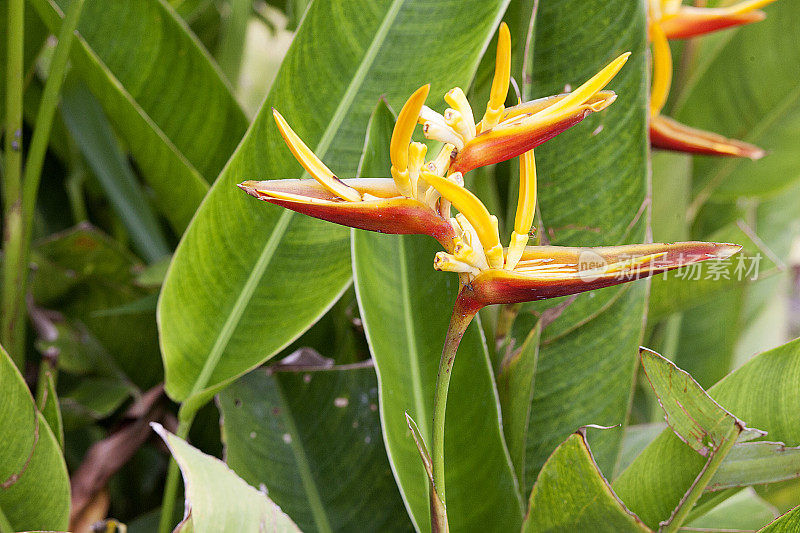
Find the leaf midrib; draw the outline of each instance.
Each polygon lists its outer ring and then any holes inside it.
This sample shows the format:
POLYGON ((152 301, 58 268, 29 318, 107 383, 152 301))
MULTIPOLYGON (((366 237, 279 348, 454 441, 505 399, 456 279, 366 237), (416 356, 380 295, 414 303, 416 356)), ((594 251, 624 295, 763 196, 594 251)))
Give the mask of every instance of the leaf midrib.
MULTIPOLYGON (((279 244, 286 232, 293 213, 287 210, 282 213, 255 266, 244 285, 229 315, 219 333, 198 377, 187 398, 193 396, 205 388, 240 320, 253 295, 258 284, 271 261, 279 244)), ((386 13, 355 74, 314 151, 320 159, 325 156, 354 99, 386 38, 393 23, 405 0, 394 0, 386 13)))

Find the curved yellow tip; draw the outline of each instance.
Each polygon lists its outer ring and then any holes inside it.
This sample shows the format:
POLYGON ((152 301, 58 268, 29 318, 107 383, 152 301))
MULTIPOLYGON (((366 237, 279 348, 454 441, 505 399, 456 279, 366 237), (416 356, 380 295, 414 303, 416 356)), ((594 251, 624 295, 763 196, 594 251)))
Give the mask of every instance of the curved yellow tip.
POLYGON ((419 116, 430 89, 430 84, 426 84, 415 91, 406 102, 400 112, 392 134, 390 146, 390 156, 392 167, 401 173, 407 170, 408 166, 408 147, 419 116))
POLYGON ((511 63, 511 40, 509 28, 504 21, 500 26, 499 31, 496 58, 495 72, 491 88, 489 100, 486 111, 480 125, 480 131, 485 131, 495 126, 500 120, 503 110, 509 87, 511 63))
POLYGON ((280 132, 287 145, 294 156, 307 172, 317 181, 330 192, 345 200, 356 202, 362 199, 361 194, 356 190, 342 182, 307 146, 291 128, 279 112, 273 108, 273 116, 280 132))
MULTIPOLYGON (((484 250, 488 252, 500 246, 499 235, 496 221, 490 214, 482 202, 470 191, 454 182, 423 170, 421 177, 431 186, 438 191, 441 196, 452 203, 474 228, 484 250)), ((502 268, 502 253, 499 266, 487 257, 492 268, 502 268)))
POLYGON ((670 46, 663 28, 657 23, 650 24, 650 37, 653 43, 653 52, 652 56, 653 72, 651 88, 650 105, 651 116, 658 115, 663 108, 667 100, 671 86, 673 65, 670 46))
POLYGON ((752 11, 759 9, 768 5, 772 3, 777 0, 750 0, 748 1, 744 1, 734 5, 727 8, 732 14, 745 14, 752 11))
POLYGON ((594 95, 605 87, 616 75, 627 61, 632 52, 626 52, 615 59, 590 79, 572 92, 566 97, 559 100, 551 106, 539 112, 543 115, 547 115, 554 114, 570 107, 583 104, 594 95))

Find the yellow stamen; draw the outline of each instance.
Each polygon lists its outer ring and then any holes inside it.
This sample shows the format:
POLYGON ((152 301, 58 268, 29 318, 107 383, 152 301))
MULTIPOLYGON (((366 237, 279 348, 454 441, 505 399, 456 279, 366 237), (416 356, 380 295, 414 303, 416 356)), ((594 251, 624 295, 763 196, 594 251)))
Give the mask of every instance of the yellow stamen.
POLYGON ((659 24, 654 23, 650 25, 650 36, 653 43, 653 53, 652 57, 653 67, 653 78, 651 86, 650 108, 652 117, 658 115, 667 101, 672 79, 672 59, 670 47, 665 33, 659 24))
POLYGON ((451 144, 458 148, 459 150, 463 148, 465 142, 460 134, 446 124, 441 124, 437 122, 430 121, 425 123, 423 127, 423 133, 426 138, 451 144))
MULTIPOLYGON (((474 138, 474 135, 472 135, 468 121, 464 119, 463 115, 459 111, 448 108, 445 112, 445 121, 447 125, 457 132, 460 136, 466 140, 474 138)), ((474 130, 474 123, 473 128, 474 130)))
POLYGON ((452 108, 460 114, 464 122, 464 132, 461 134, 465 136, 465 141, 475 137, 476 131, 474 116, 471 107, 462 89, 457 86, 446 93, 445 100, 452 108))
POLYGON ((513 270, 523 253, 528 241, 528 236, 534 220, 536 205, 536 195, 537 181, 534 152, 530 150, 520 157, 520 178, 519 193, 514 228, 506 256, 505 269, 513 270))
POLYGON ((453 254, 455 258, 462 262, 472 265, 481 270, 488 269, 488 263, 481 247, 476 250, 464 242, 463 241, 456 244, 453 250, 453 254))
POLYGON ((356 190, 342 182, 305 144, 291 128, 279 112, 273 108, 273 115, 282 136, 294 156, 311 176, 330 192, 345 200, 356 202, 363 200, 361 194, 356 190))
POLYGON ((565 109, 583 104, 587 101, 594 95, 605 87, 616 75, 629 58, 632 53, 626 52, 615 59, 599 72, 582 85, 573 91, 566 97, 557 101, 552 105, 536 114, 542 116, 555 114, 565 109))
POLYGON ((454 149, 455 151, 455 146, 449 143, 443 144, 443 146, 438 155, 428 165, 428 169, 431 169, 431 164, 434 168, 430 171, 438 175, 444 175, 449 166, 454 149))
POLYGON ((425 162, 424 159, 427 152, 427 147, 425 144, 417 142, 413 142, 408 146, 409 168, 409 178, 411 186, 411 190, 414 198, 420 198, 418 181, 419 173, 425 162))
POLYGON ((443 271, 461 273, 466 273, 475 276, 479 274, 481 271, 471 265, 458 260, 458 259, 451 255, 441 251, 436 253, 434 261, 434 268, 439 271, 443 271))
MULTIPOLYGON (((451 202, 445 198, 442 198, 440 202, 439 209, 439 213, 443 218, 448 219, 450 218, 450 214, 451 202)), ((462 173, 456 172, 447 176, 446 180, 447 179, 462 187, 464 186, 464 181, 462 173)))
POLYGON ((484 251, 476 231, 474 228, 462 213, 457 213, 455 217, 450 219, 452 224, 454 221, 459 228, 457 233, 460 237, 454 246, 454 254, 458 257, 482 270, 489 268, 484 251))
POLYGON ((424 171, 422 177, 445 198, 451 202, 467 219, 474 228, 486 254, 489 265, 493 268, 503 268, 503 252, 500 244, 496 218, 492 217, 484 205, 475 195, 465 188, 449 180, 424 171))
POLYGON ((495 71, 491 89, 489 101, 484 116, 479 125, 478 131, 485 131, 494 127, 499 121, 505 107, 504 105, 508 91, 510 78, 511 58, 511 41, 509 29, 505 22, 500 25, 497 48, 495 71))
POLYGON ((408 171, 408 149, 414 129, 430 88, 429 83, 416 90, 406 102, 400 112, 392 134, 390 146, 391 173, 401 193, 406 196, 411 196, 412 192, 410 177, 408 171))

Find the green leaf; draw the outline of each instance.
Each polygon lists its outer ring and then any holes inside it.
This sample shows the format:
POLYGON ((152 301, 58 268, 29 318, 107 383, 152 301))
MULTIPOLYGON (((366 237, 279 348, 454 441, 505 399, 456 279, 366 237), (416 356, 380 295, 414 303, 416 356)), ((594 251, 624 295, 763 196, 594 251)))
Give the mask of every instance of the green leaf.
POLYGON ((760 441, 759 442, 737 443, 723 462, 706 489, 710 491, 717 491, 729 488, 777 482, 800 477, 800 447, 786 447, 783 443, 760 441))
MULTIPOLYGON (((536 149, 540 209, 544 226, 542 236, 555 245, 590 246, 644 242, 648 213, 643 209, 648 187, 646 128, 647 76, 646 31, 644 3, 625 0, 557 0, 539 3, 535 26, 531 96, 538 97, 563 92, 566 83, 576 87, 625 50, 634 53, 610 86, 620 96, 608 110, 593 116, 536 149)), ((572 299, 562 299, 526 306, 521 316, 533 316, 528 313, 567 303, 559 318, 543 330, 527 442, 525 488, 527 492, 546 458, 578 427, 592 423, 610 425, 625 423, 629 404, 645 306, 646 281, 584 294, 572 299)), ((593 447, 600 468, 610 473, 618 456, 622 431, 601 433, 593 447)), ((520 342, 530 327, 515 328, 520 342)), ((516 186, 510 186, 512 196, 516 186)))
POLYGON ((217 458, 204 454, 178 437, 166 431, 160 424, 152 423, 152 427, 164 440, 181 469, 186 489, 186 515, 177 530, 220 533, 250 531, 299 532, 301 531, 281 509, 264 494, 246 483, 217 458))
MULTIPOLYGON (((79 366, 94 366, 96 371, 109 376, 112 365, 116 370, 113 374, 127 376, 142 389, 147 389, 161 380, 161 369, 158 363, 158 340, 153 310, 124 315, 105 314, 97 312, 130 304, 154 293, 135 285, 136 272, 142 265, 121 245, 95 228, 83 224, 64 232, 52 235, 35 245, 36 252, 51 263, 71 273, 76 285, 61 298, 49 305, 64 314, 73 331, 56 340, 66 348, 78 350, 72 353, 81 356, 82 361, 71 361, 79 366), (81 336, 81 329, 88 329, 93 339, 81 336)), ((45 348, 48 339, 41 343, 45 348)))
POLYGON ((441 94, 454 85, 467 85, 507 0, 475 0, 433 6, 421 0, 357 0, 341 11, 334 2, 315 2, 309 8, 266 100, 248 133, 212 189, 179 246, 163 288, 159 306, 161 343, 166 373, 166 389, 173 399, 184 402, 189 396, 203 402, 207 391, 231 380, 269 358, 303 332, 324 313, 348 285, 350 274, 346 231, 340 227, 301 216, 264 203, 244 194, 235 184, 247 179, 297 178, 303 174, 274 126, 270 108, 275 105, 309 146, 335 171, 347 176, 355 172, 369 115, 381 93, 398 108, 417 87, 430 80, 433 94, 441 94), (447 39, 425 38, 451 32, 453 20, 458 20, 460 30, 447 39), (455 53, 452 60, 441 61, 455 53))
POLYGON ((411 527, 394 481, 382 442, 377 405, 377 385, 373 369, 345 370, 322 370, 303 373, 283 372, 272 374, 268 370, 258 369, 235 381, 218 396, 227 464, 250 485, 266 487, 269 495, 305 532, 322 531, 409 531, 411 527))
POLYGON ((586 441, 585 429, 572 435, 552 453, 542 468, 531 493, 528 512, 522 529, 523 533, 586 531, 643 532, 650 531, 639 518, 628 510, 615 494, 597 466, 586 441))
MULTIPOLYGON (((770 439, 790 443, 800 443, 800 427, 796 424, 795 415, 800 409, 800 390, 795 386, 800 378, 800 339, 757 356, 709 389, 708 394, 718 403, 753 426, 767 431, 770 439)), ((653 527, 660 521, 666 519, 703 467, 705 460, 684 443, 669 428, 656 438, 613 483, 614 489, 630 509, 653 527)))
POLYGON ((61 114, 66 125, 93 171, 116 213, 122 221, 131 237, 134 247, 147 262, 152 262, 169 254, 170 250, 156 217, 124 154, 115 139, 113 131, 102 109, 86 87, 71 75, 65 82, 61 95, 61 114))
MULTIPOLYGON (((71 54, 75 68, 103 107, 107 115, 126 142, 145 178, 154 191, 159 208, 179 234, 186 227, 212 181, 223 166, 245 132, 247 122, 229 87, 207 53, 174 12, 163 0, 122 0, 113 2, 91 2, 86 5, 79 26, 79 35, 71 54), (135 53, 119 53, 122 49, 135 53)), ((31 3, 50 30, 55 33, 60 25, 65 0, 35 0, 31 3)))
MULTIPOLYGON (((378 375, 381 418, 385 444, 393 470, 410 515, 418 530, 429 531, 429 481, 415 443, 407 427, 406 414, 416 421, 422 438, 427 443, 431 442, 434 390, 440 356, 458 286, 457 276, 433 271, 432 261, 439 246, 431 237, 388 235, 352 230, 353 268, 361 316, 378 375)), ((501 428, 497 394, 482 332, 477 319, 467 330, 459 348, 451 379, 445 424, 445 477, 447 485, 447 514, 452 531, 476 530, 489 523, 499 530, 516 530, 521 522, 521 503, 501 428)), ((386 154, 393 122, 391 112, 380 104, 371 121, 360 172, 365 176, 386 163, 378 158, 367 158, 366 154, 386 154)))
POLYGON ((687 527, 698 528, 703 528, 715 530, 734 530, 741 531, 758 529, 775 519, 777 513, 774 507, 765 502, 750 488, 742 491, 721 503, 703 516, 688 523, 687 527))
POLYGON ((757 532, 759 533, 795 533, 800 525, 800 507, 796 507, 780 517, 757 532))
POLYGON ((37 396, 37 408, 40 412, 52 430, 62 452, 64 448, 64 434, 63 421, 59 404, 59 400, 56 391, 53 373, 49 370, 45 370, 40 376, 40 392, 37 396))
POLYGON ((703 457, 710 457, 732 433, 738 436, 742 440, 755 438, 761 436, 762 432, 747 429, 743 423, 713 400, 697 383, 691 376, 660 355, 647 349, 641 349, 642 367, 664 410, 668 424, 678 437, 703 457))
POLYGON ((662 422, 654 422, 646 424, 631 425, 625 428, 625 434, 623 438, 618 466, 618 469, 623 470, 645 449, 647 445, 655 439, 668 426, 662 422))
POLYGON ((686 124, 750 142, 767 149, 768 155, 759 161, 733 158, 696 158, 694 209, 709 197, 718 200, 731 200, 741 195, 758 196, 775 194, 800 177, 800 154, 795 150, 797 134, 800 129, 800 89, 796 81, 800 66, 800 52, 793 38, 794 27, 791 21, 797 17, 799 3, 795 0, 781 1, 766 7, 766 20, 737 29, 727 30, 718 36, 699 40, 698 62, 675 105, 676 117, 686 124))
POLYGON ((503 421, 503 430, 517 478, 520 485, 524 486, 525 449, 535 377, 541 333, 541 320, 531 331, 520 348, 511 352, 502 360, 497 377, 497 385, 503 421))
POLYGON ((37 411, 32 397, 21 375, 4 349, 0 348, 0 440, 3 444, 0 448, 0 522, 4 518, 13 531, 32 530, 66 530, 69 519, 70 491, 68 475, 58 442, 42 414, 37 411))

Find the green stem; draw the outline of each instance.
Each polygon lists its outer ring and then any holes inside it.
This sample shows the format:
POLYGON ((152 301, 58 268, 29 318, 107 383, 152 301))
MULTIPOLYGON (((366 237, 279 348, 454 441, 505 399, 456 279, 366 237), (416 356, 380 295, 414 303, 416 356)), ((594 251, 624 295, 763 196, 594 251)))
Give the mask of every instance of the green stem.
POLYGON ((3 239, 4 258, 3 271, 3 289, 0 331, 0 341, 5 347, 16 365, 20 368, 24 365, 24 322, 21 317, 25 301, 21 298, 15 269, 18 263, 17 255, 21 238, 21 227, 20 198, 22 174, 22 126, 24 41, 24 0, 9 0, 7 11, 6 106, 5 145, 5 162, 3 186, 5 223, 3 239))
POLYGON ((674 533, 678 531, 703 493, 705 488, 711 480, 721 464, 736 442, 739 434, 739 429, 735 428, 712 454, 700 474, 685 495, 666 524, 662 523, 659 533, 674 533))
MULTIPOLYGON (((14 175, 7 176, 6 191, 6 209, 7 229, 5 243, 3 310, 3 338, 19 366, 24 362, 25 314, 25 298, 28 282, 28 268, 35 204, 52 125, 75 31, 85 0, 74 0, 69 6, 59 32, 57 44, 37 114, 34 131, 24 171, 24 179, 20 180, 18 174, 21 170, 21 150, 16 150, 20 160, 14 162, 14 175)), ((11 129, 10 122, 8 131, 19 131, 11 129)))
POLYGON ((445 504, 444 447, 445 417, 447 398, 452 369, 459 344, 467 328, 480 307, 476 305, 470 294, 471 290, 464 286, 459 293, 454 306, 442 353, 436 384, 434 399, 433 416, 432 455, 434 486, 439 499, 445 504))
MULTIPOLYGON (((170 458, 164 492, 163 494, 161 512, 159 524, 159 533, 170 533, 173 529, 173 517, 180 473, 178 466, 174 458, 170 458)), ((187 408, 188 403, 184 403, 178 411, 178 426, 175 434, 182 439, 186 439, 198 409, 192 407, 187 408)))

